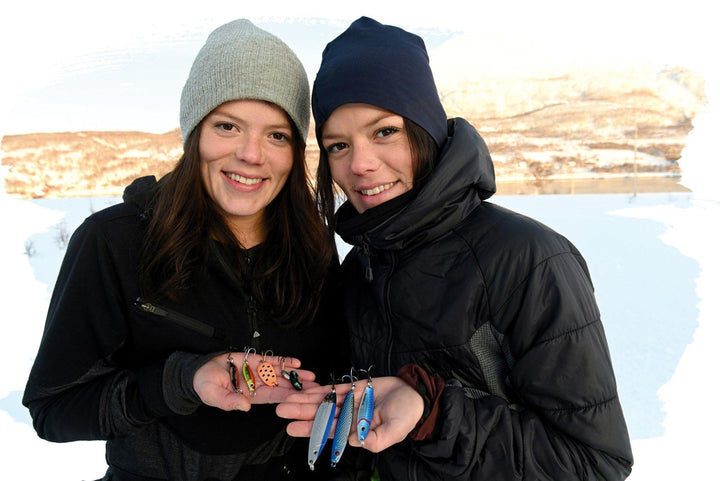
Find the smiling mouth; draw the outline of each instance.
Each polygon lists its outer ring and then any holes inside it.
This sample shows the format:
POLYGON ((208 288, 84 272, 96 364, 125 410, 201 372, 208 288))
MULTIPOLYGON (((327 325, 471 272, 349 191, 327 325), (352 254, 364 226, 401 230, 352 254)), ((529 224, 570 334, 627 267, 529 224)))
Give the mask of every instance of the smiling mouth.
POLYGON ((385 191, 389 189, 394 186, 397 182, 393 182, 385 184, 384 184, 371 189, 366 189, 358 191, 360 192, 366 196, 373 196, 385 191))
POLYGON ((247 185, 255 185, 263 181, 265 179, 259 178, 248 178, 237 174, 231 173, 226 173, 227 177, 234 181, 247 185))

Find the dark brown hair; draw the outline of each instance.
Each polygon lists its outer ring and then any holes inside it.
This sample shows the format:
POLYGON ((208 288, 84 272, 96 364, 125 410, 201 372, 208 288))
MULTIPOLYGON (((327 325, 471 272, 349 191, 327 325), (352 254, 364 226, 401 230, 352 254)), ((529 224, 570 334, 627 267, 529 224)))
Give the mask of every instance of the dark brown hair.
MULTIPOLYGON (((403 117, 404 126, 408 139, 412 158, 413 172, 413 189, 421 189, 436 164, 439 150, 438 146, 428 132, 408 118, 403 117)), ((327 152, 322 143, 322 139, 319 135, 318 142, 320 151, 317 172, 316 200, 322 214, 331 230, 334 231, 336 223, 335 212, 335 196, 342 192, 333 181, 331 176, 327 152)))
POLYGON ((234 253, 232 262, 250 295, 279 322, 288 326, 311 320, 317 311, 328 268, 336 255, 331 235, 319 214, 310 186, 304 157, 305 145, 294 123, 290 121, 292 127, 293 165, 285 185, 275 199, 266 207, 265 216, 267 238, 259 247, 257 259, 248 267, 244 249, 232 232, 219 208, 207 193, 202 179, 199 149, 200 123, 189 136, 185 144, 185 150, 174 169, 160 181, 141 254, 140 273, 144 292, 153 297, 163 296, 179 303, 192 287, 194 277, 206 263, 209 255, 209 240, 213 239, 223 246, 223 251, 234 253))

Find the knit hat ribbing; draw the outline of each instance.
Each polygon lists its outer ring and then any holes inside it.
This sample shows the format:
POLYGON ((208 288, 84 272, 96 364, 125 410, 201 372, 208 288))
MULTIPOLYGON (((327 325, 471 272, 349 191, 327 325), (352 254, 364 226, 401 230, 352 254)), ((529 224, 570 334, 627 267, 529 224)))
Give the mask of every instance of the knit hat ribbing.
POLYGON ((268 32, 257 27, 246 19, 239 19, 221 26, 211 33, 195 59, 182 92, 180 104, 180 121, 183 143, 202 119, 218 106, 231 100, 248 99, 263 100, 276 104, 287 112, 306 142, 308 133, 310 110, 309 102, 310 96, 308 79, 304 67, 293 51, 281 40, 268 32))
POLYGON ((327 45, 323 53, 321 64, 314 83, 312 95, 312 106, 318 140, 321 139, 322 127, 334 110, 346 103, 367 103, 393 112, 413 121, 430 134, 438 146, 442 146, 447 138, 447 116, 441 103, 430 67, 428 55, 422 38, 397 27, 382 24, 367 17, 362 17, 350 25, 348 29, 327 45))

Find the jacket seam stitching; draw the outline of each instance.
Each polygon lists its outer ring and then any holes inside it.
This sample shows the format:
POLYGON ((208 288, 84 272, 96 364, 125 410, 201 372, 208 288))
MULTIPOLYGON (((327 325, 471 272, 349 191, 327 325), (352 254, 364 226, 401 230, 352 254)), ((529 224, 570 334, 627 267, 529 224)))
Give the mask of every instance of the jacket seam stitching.
POLYGON ((615 402, 619 399, 617 393, 614 396, 608 399, 599 402, 577 406, 570 407, 556 408, 543 408, 544 411, 549 412, 566 412, 579 411, 596 408, 602 406, 615 402))
POLYGON ((541 346, 541 345, 550 343, 560 338, 567 337, 577 332, 588 328, 600 322, 600 319, 594 319, 582 325, 566 331, 561 332, 556 335, 549 338, 543 339, 534 344, 531 348, 535 348, 541 346))

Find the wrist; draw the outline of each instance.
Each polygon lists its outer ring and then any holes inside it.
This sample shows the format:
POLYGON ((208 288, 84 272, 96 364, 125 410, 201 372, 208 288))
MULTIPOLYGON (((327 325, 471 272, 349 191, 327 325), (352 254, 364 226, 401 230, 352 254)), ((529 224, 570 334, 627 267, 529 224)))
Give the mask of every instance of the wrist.
POLYGON ((178 351, 170 355, 165 364, 163 372, 163 380, 162 384, 164 399, 169 408, 176 414, 184 415, 191 414, 203 403, 193 387, 193 378, 198 369, 210 358, 216 354, 207 355, 192 354, 178 351))
POLYGON ((445 382, 442 378, 430 376, 424 369, 417 365, 413 364, 405 365, 398 373, 398 376, 413 387, 423 401, 423 407, 422 414, 410 436, 414 440, 419 441, 431 438, 436 427, 439 410, 440 397, 444 389, 445 382))

